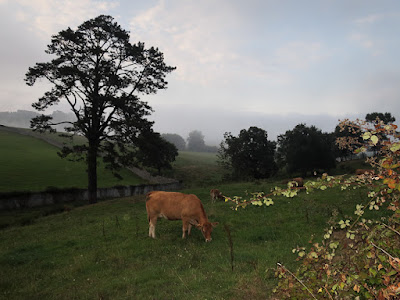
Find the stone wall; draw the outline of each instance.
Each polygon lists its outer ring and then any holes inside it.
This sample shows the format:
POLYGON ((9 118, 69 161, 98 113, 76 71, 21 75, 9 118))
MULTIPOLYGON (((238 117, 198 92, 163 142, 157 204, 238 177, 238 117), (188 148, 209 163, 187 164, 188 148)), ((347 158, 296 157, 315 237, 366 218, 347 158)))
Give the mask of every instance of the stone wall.
MULTIPOLYGON (((48 205, 59 203, 66 203, 78 200, 88 200, 88 191, 85 189, 69 189, 67 190, 58 190, 33 193, 28 192, 14 193, 4 193, 0 195, 0 210, 6 210, 19 209, 27 207, 32 207, 48 205)), ((142 195, 154 190, 161 190, 165 191, 170 190, 178 190, 182 188, 181 182, 176 182, 161 184, 153 184, 129 186, 120 186, 109 188, 99 188, 97 192, 98 199, 109 199, 123 197, 127 197, 135 195, 142 195)))

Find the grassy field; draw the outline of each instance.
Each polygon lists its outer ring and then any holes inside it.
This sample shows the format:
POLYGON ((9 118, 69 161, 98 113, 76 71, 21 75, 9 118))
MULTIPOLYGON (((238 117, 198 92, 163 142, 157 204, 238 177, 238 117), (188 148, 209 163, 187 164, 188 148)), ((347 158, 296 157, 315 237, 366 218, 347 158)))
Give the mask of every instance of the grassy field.
MULTIPOLYGON (((247 191, 269 191, 277 182, 264 181, 225 184, 221 183, 225 171, 216 164, 216 154, 206 153, 180 152, 171 175, 184 180, 187 188, 183 192, 196 194, 203 202, 210 220, 220 222, 213 234, 213 241, 206 244, 200 232, 195 229, 187 240, 181 240, 181 222, 160 220, 156 229, 157 240, 148 238, 148 224, 143 196, 104 201, 95 205, 74 207, 75 204, 48 207, 0 212, 0 299, 249 299, 267 299, 276 283, 274 272, 277 262, 281 262, 288 268, 294 270, 296 266, 296 257, 291 251, 297 246, 307 246, 312 234, 315 241, 321 241, 328 219, 336 212, 338 221, 353 213, 356 204, 365 202, 365 192, 361 190, 342 191, 335 189, 307 194, 303 192, 296 198, 276 198, 273 207, 250 207, 236 211, 231 209, 231 204, 223 202, 211 203, 209 193, 210 188, 218 188, 227 196, 245 196, 247 191), (228 230, 234 247, 229 246, 228 230)), ((0 191, 25 190, 41 190, 50 187, 86 187, 85 165, 61 160, 56 154, 56 148, 38 139, 0 131, 0 191)), ((135 184, 134 178, 121 182, 103 171, 99 177, 99 186, 135 184)), ((350 166, 345 164, 339 165, 335 172, 350 172, 362 162, 352 162, 350 166)))
MULTIPOLYGON (((268 207, 249 207, 243 210, 233 211, 229 203, 221 202, 211 205, 208 192, 210 187, 184 190, 198 195, 204 204, 210 220, 220 222, 213 234, 213 241, 206 244, 199 230, 194 230, 188 239, 181 240, 181 222, 160 220, 156 229, 157 240, 148 238, 148 225, 143 196, 112 200, 37 219, 31 224, 24 226, 13 226, 0 231, 0 298, 9 299, 202 299, 267 299, 276 283, 274 271, 277 262, 284 263, 286 267, 294 269, 296 256, 290 251, 298 245, 307 245, 311 235, 315 234, 315 241, 321 240, 326 223, 334 210, 338 211, 338 220, 354 211, 355 204, 360 202, 363 194, 360 189, 342 192, 337 189, 309 194, 303 192, 295 199, 281 198, 275 199, 275 205, 268 207), (230 229, 233 245, 233 271, 229 243, 225 227, 230 229)), ((268 191, 273 185, 264 183, 219 185, 225 195, 244 195, 244 191, 268 191)))
MULTIPOLYGON (((50 187, 65 188, 86 188, 87 184, 86 165, 82 162, 77 163, 62 159, 57 154, 58 149, 43 141, 30 136, 27 136, 0 130, 0 192, 25 191, 41 191, 50 187)), ((98 183, 99 187, 108 187, 118 185, 131 185, 143 183, 143 180, 126 170, 122 171, 123 180, 121 181, 116 178, 100 164, 98 175, 98 183)))
POLYGON ((173 171, 167 174, 183 181, 186 187, 204 186, 215 185, 221 183, 223 178, 224 172, 223 168, 217 164, 217 154, 215 153, 194 152, 184 151, 180 151, 176 160, 173 164, 173 171))

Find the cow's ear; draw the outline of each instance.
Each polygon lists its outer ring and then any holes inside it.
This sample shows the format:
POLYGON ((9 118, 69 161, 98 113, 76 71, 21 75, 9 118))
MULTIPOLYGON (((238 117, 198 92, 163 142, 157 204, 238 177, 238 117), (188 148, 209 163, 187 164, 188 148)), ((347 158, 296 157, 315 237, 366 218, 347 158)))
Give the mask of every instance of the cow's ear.
POLYGON ((215 227, 220 223, 218 222, 215 222, 211 223, 212 226, 215 227))

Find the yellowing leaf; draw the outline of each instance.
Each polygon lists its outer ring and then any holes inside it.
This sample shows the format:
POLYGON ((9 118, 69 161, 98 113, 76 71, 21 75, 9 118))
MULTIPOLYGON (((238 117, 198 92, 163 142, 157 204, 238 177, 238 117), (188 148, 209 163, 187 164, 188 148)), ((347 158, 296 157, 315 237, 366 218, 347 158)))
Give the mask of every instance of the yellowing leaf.
POLYGON ((390 148, 390 149, 392 152, 396 152, 396 151, 400 150, 400 142, 396 142, 398 143, 394 143, 390 148))
POLYGON ((371 138, 371 133, 369 132, 365 132, 362 136, 363 140, 367 140, 371 138))
POLYGON ((372 135, 371 138, 371 140, 375 146, 377 144, 379 140, 377 136, 376 135, 372 135))

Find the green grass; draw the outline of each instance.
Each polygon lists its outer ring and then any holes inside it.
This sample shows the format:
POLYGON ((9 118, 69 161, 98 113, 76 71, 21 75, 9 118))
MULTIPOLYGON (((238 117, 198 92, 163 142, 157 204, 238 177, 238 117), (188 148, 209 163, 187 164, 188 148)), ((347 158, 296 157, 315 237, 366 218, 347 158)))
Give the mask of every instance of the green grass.
MULTIPOLYGON (((274 205, 269 207, 250 207, 236 211, 232 210, 229 203, 221 202, 211 205, 209 197, 209 187, 192 189, 183 191, 197 194, 204 204, 210 220, 220 223, 213 233, 213 241, 206 244, 200 232, 194 229, 191 236, 185 240, 181 239, 181 221, 159 220, 156 229, 157 240, 148 238, 148 225, 143 196, 112 200, 73 209, 72 211, 40 218, 25 226, 15 226, 0 230, 0 298, 9 299, 201 299, 267 299, 275 285, 274 270, 278 261, 293 271, 296 266, 295 255, 290 251, 298 245, 307 246, 311 235, 315 233, 315 241, 320 241, 327 221, 335 210, 339 211, 339 220, 353 212, 356 203, 360 203, 364 194, 360 189, 342 192, 338 189, 316 192, 309 195, 302 191, 297 199, 277 198, 274 205), (231 270, 230 249, 224 226, 230 227, 233 244, 234 270, 231 270)), ((228 196, 238 195, 244 196, 244 191, 268 191, 273 185, 262 182, 258 184, 246 183, 217 186, 228 196)))
MULTIPOLYGON (((87 182, 86 165, 82 162, 72 162, 65 159, 61 159, 57 154, 58 149, 43 141, 32 137, 4 131, 0 131, 0 192, 25 191, 40 191, 45 190, 50 187, 65 188, 87 188, 87 182)), ((98 174, 98 187, 109 187, 117 185, 133 185, 143 183, 143 180, 125 169, 120 172, 124 179, 121 181, 116 178, 100 163, 98 174)))
POLYGON ((173 171, 167 175, 183 181, 184 185, 187 187, 203 186, 214 185, 222 182, 224 171, 217 163, 217 154, 215 153, 194 152, 184 151, 180 151, 176 160, 173 164, 173 171))

